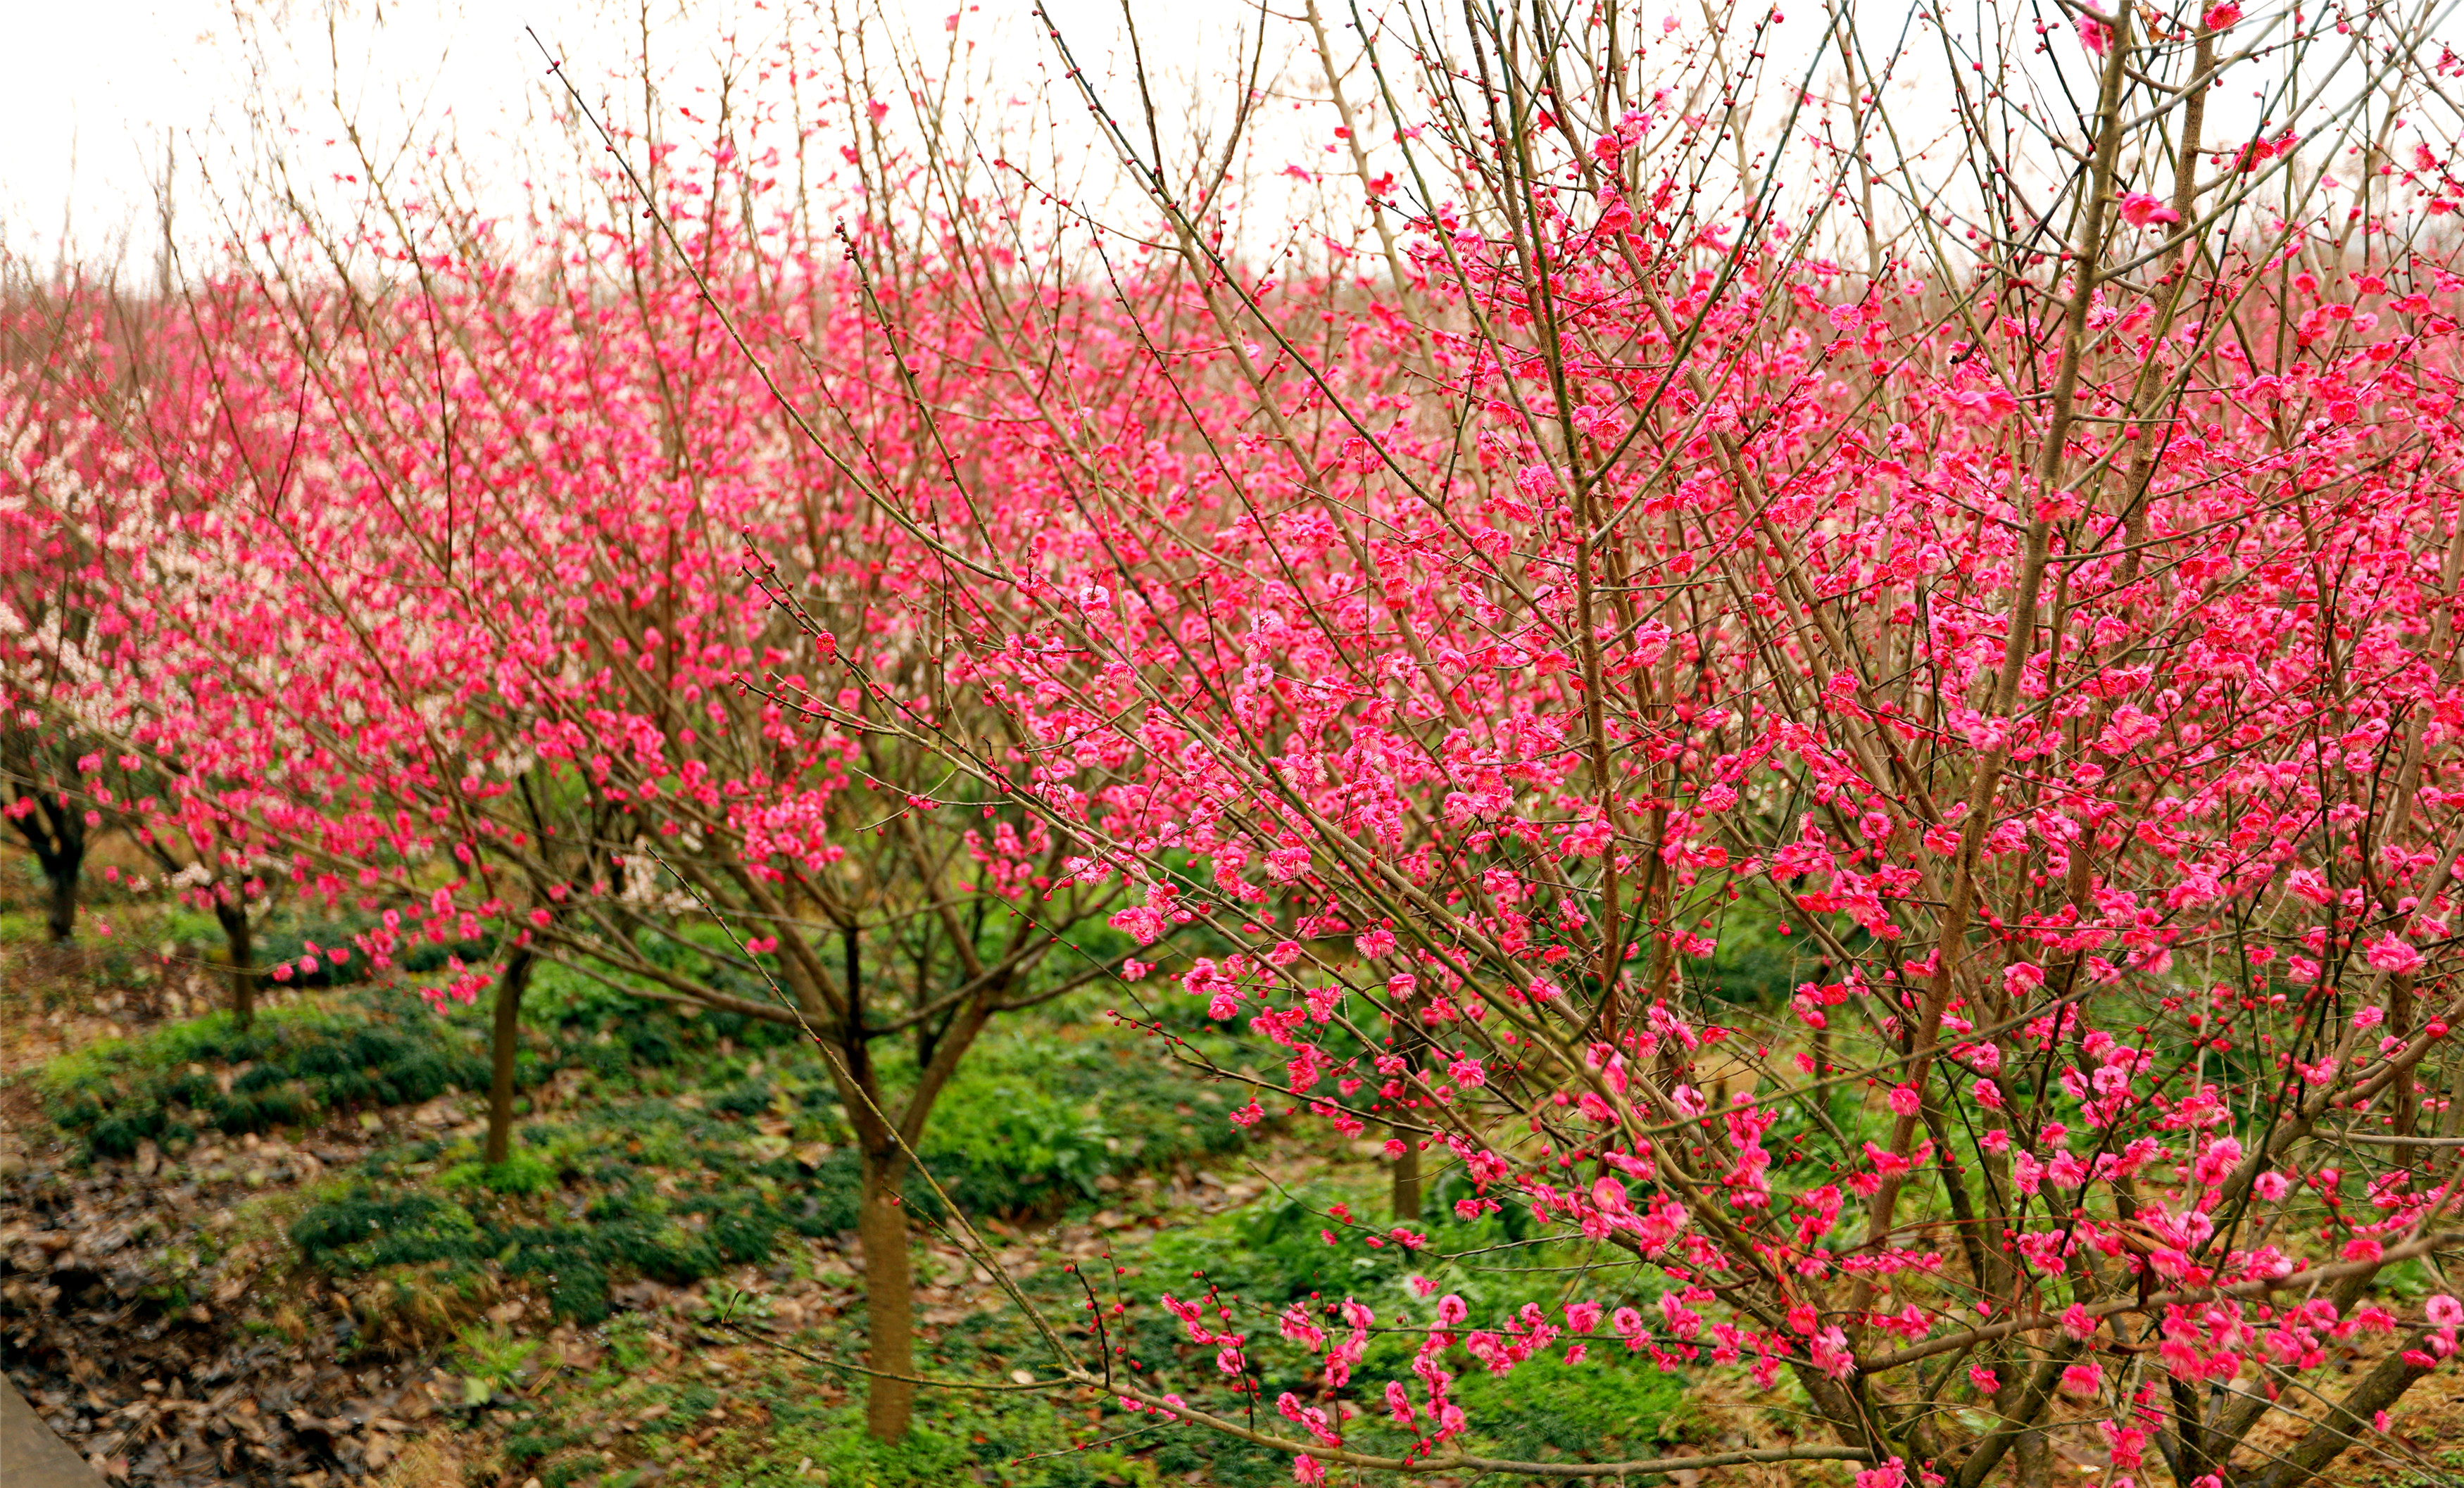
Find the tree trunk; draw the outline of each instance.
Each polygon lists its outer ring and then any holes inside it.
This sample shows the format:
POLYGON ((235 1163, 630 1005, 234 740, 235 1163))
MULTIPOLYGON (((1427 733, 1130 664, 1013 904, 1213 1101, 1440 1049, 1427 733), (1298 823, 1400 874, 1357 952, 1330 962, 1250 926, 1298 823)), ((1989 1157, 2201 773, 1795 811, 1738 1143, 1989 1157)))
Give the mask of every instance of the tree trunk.
POLYGON ((1420 1140, 1417 1133, 1399 1127, 1390 1128, 1402 1145, 1402 1152, 1393 1160, 1391 1196, 1393 1218, 1398 1222, 1416 1221, 1420 1217, 1423 1205, 1420 1150, 1420 1140))
POLYGON ((84 815, 63 795, 46 794, 33 797, 37 809, 17 821, 18 831, 32 847, 48 885, 47 927, 53 943, 65 944, 73 938, 77 907, 77 890, 87 842, 84 815))
POLYGON ((33 792, 18 786, 11 818, 18 834, 33 853, 48 885, 47 927, 53 943, 65 944, 73 938, 77 909, 77 892, 86 846, 86 817, 61 792, 33 792))
POLYGON ((79 868, 76 859, 48 861, 43 864, 49 886, 47 922, 51 939, 55 943, 66 943, 73 938, 77 909, 77 892, 79 868))
POLYGON ((884 1373, 913 1378, 913 1310, 912 1268, 906 1213, 897 1195, 906 1164, 903 1153, 867 1151, 864 1155, 864 1191, 858 1229, 864 1251, 869 1368, 879 1372, 869 1380, 868 1429, 874 1438, 890 1443, 902 1439, 911 1426, 914 1386, 906 1379, 883 1378, 884 1373))
MULTIPOLYGON (((1420 1150, 1421 1135, 1398 1121, 1389 1126, 1390 1134, 1404 1145, 1402 1152, 1395 1159, 1390 1175, 1390 1202, 1395 1221, 1419 1220, 1423 1203, 1420 1150)), ((1421 1051, 1420 1004, 1409 992, 1398 998, 1389 1017, 1390 1047, 1406 1062, 1400 1096, 1394 1102, 1398 1107, 1410 1099, 1414 1085, 1411 1076, 1421 1051)))
POLYGON ((535 961, 535 953, 524 946, 511 950, 497 982, 492 1036, 492 1082, 484 1162, 493 1168, 509 1161, 520 1002, 535 961))
POLYGON ((244 905, 227 903, 218 897, 214 906, 216 917, 226 936, 231 986, 231 1006, 236 1022, 243 1029, 252 1025, 254 1008, 255 975, 253 967, 253 930, 244 905))
POLYGON ((2052 1480, 2051 1452, 2047 1436, 2042 1430, 2034 1430, 2021 1437, 2013 1449, 2014 1482, 2017 1488, 2046 1488, 2052 1480))

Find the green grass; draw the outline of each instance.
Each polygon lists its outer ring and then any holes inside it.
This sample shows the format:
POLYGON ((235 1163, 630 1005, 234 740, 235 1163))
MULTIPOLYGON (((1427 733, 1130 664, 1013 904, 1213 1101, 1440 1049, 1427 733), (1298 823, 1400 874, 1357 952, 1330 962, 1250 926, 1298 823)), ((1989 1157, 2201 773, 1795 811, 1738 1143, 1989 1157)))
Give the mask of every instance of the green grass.
MULTIPOLYGON (((1320 1308, 1353 1298, 1372 1307, 1385 1330, 1375 1335, 1353 1378, 1362 1414, 1348 1429, 1363 1451, 1400 1455, 1413 1438, 1391 1428, 1375 1397, 1387 1378, 1407 1378, 1431 1304, 1406 1282, 1419 1274, 1465 1298, 1476 1317, 1495 1318, 1533 1303, 1556 1323, 1567 1301, 1581 1299, 1649 1308, 1664 1285, 1658 1274, 1611 1250, 1575 1238, 1538 1243, 1529 1215, 1512 1207, 1468 1221, 1457 1217, 1451 1204, 1471 1192, 1462 1176, 1451 1173, 1435 1186, 1422 1224, 1423 1247, 1369 1246, 1362 1232, 1342 1233, 1325 1212, 1339 1201, 1363 1216, 1375 1214, 1383 1193, 1373 1181, 1317 1183, 1158 1236, 1140 1259, 1135 1301, 1148 1303, 1162 1290, 1192 1298, 1214 1286, 1253 1340, 1251 1376, 1263 1400, 1308 1388, 1314 1366, 1274 1339, 1273 1315, 1295 1301, 1320 1308)), ((1582 1365, 1564 1363, 1562 1343, 1498 1378, 1458 1346, 1445 1362, 1478 1434, 1463 1445, 1485 1455, 1545 1460, 1651 1455, 1682 1448, 1708 1429, 1688 1403, 1689 1374, 1661 1370, 1650 1355, 1595 1342, 1582 1365)), ((1212 1348, 1192 1346, 1177 1324, 1151 1305, 1133 1305, 1124 1324, 1133 1353, 1196 1402, 1238 1417, 1245 1408, 1215 1373, 1212 1348)), ((1154 1451, 1155 1465, 1168 1472, 1204 1471, 1202 1481, 1235 1487, 1289 1480, 1288 1461, 1231 1440, 1190 1431, 1175 1433, 1154 1451)))
POLYGON ((1647 1456, 1705 1440, 1706 1429, 1699 1412, 1688 1408, 1688 1380, 1682 1372, 1661 1372, 1648 1356, 1595 1345, 1591 1356, 1579 1365, 1567 1365, 1559 1352, 1536 1355, 1501 1379, 1474 1367, 1463 1376, 1456 1390, 1467 1414, 1491 1450, 1529 1460, 1600 1460, 1647 1456))
MULTIPOLYGON (((167 1145, 213 1131, 231 1134, 312 1126, 356 1110, 421 1104, 451 1090, 481 1091, 490 1083, 482 1008, 436 1011, 407 986, 350 986, 323 1002, 266 1008, 244 1030, 227 1010, 91 1046, 49 1063, 36 1080, 55 1124, 82 1140, 91 1157, 125 1157, 146 1138, 167 1145)), ((755 1050, 786 1042, 785 1031, 728 1014, 693 1018, 619 997, 560 998, 557 977, 541 976, 547 993, 529 1007, 516 1085, 524 1090, 561 1068, 582 1067, 620 1084, 652 1083, 684 1061, 705 1061, 725 1043, 755 1050)), ((314 926, 288 938, 332 944, 340 930, 314 926)))
POLYGON ((1048 1033, 1018 1032, 989 1039, 972 1055, 938 1102, 920 1149, 925 1160, 960 1207, 972 1213, 1047 1214, 1097 1193, 1101 1178, 1233 1152, 1245 1139, 1227 1118, 1234 1102, 1165 1061, 1146 1037, 1098 1028, 1091 1036, 1062 1039, 1048 1033))
POLYGON ((540 1340, 517 1337, 499 1324, 485 1324, 467 1328, 457 1340, 451 1361, 461 1373, 498 1389, 511 1384, 541 1347, 540 1340))
MULTIPOLYGON (((919 1488, 979 1484, 1009 1488, 1158 1488, 1149 1456, 1156 1436, 1107 1443, 1140 1423, 1110 1407, 1040 1395, 926 1391, 916 1400, 914 1428, 901 1443, 885 1446, 866 1433, 860 1384, 823 1376, 791 1355, 706 1335, 665 1368, 646 1339, 659 1324, 638 1313, 613 1318, 602 1332, 606 1350, 588 1371, 547 1374, 535 1356, 516 1359, 512 1336, 489 1327, 467 1333, 449 1359, 454 1368, 489 1373, 490 1393, 467 1422, 502 1431, 504 1465, 515 1474, 572 1484, 624 1485, 654 1473, 660 1484, 691 1488, 807 1485, 825 1479, 836 1488, 919 1488)), ((921 1346, 924 1367, 937 1373, 998 1372, 1003 1360, 1029 1354, 986 1354, 984 1346, 1027 1349, 1023 1329, 961 1329, 921 1346)), ((834 1355, 861 1351, 860 1322, 841 1318, 804 1341, 834 1355)))
MULTIPOLYGON (((517 1082, 526 1091, 558 1070, 580 1073, 582 1096, 570 1108, 521 1123, 514 1160, 489 1169, 468 1140, 425 1139, 377 1152, 298 1219, 291 1234, 303 1258, 341 1274, 429 1267, 448 1282, 487 1265, 541 1281, 561 1314, 589 1321, 606 1316, 609 1286, 635 1276, 686 1283, 732 1264, 768 1259, 784 1235, 825 1236, 854 1228, 861 1169, 825 1069, 782 1030, 737 1017, 649 1008, 557 968, 542 969, 517 1082)), ((149 1138, 169 1148, 203 1135, 312 1127, 360 1109, 410 1105, 487 1085, 486 1052, 476 1012, 437 1013, 406 989, 354 988, 322 1004, 267 1009, 245 1030, 225 1012, 91 1047, 50 1064, 39 1081, 55 1121, 97 1157, 124 1157, 149 1138)), ((1225 1119, 1226 1100, 1161 1061, 1144 1038, 1093 1024, 1050 1023, 988 1039, 942 1094, 922 1149, 949 1195, 972 1214, 1047 1214, 1095 1198, 1105 1178, 1232 1150, 1243 1138, 1225 1119)), ((913 1211, 931 1218, 940 1206, 919 1176, 907 1185, 913 1211)), ((903 1050, 891 1048, 883 1063, 896 1081, 903 1050)))
POLYGON ((421 1188, 423 1163, 372 1165, 343 1193, 309 1209, 289 1232, 304 1259, 338 1275, 437 1265, 440 1285, 486 1266, 540 1283, 558 1314, 594 1323, 608 1315, 612 1284, 641 1276, 675 1284, 700 1280, 727 1265, 769 1259, 782 1233, 831 1234, 836 1216, 806 1201, 813 1187, 790 1159, 747 1159, 735 1146, 703 1135, 706 1124, 668 1104, 644 1102, 626 1107, 629 1128, 660 1149, 656 1155, 679 1166, 646 1166, 621 1142, 593 1162, 579 1145, 558 1142, 517 1160, 558 1174, 558 1190, 498 1193, 478 1180, 458 1182, 445 1194, 421 1188), (660 1177, 683 1181, 673 1195, 660 1193, 660 1177))
POLYGON ((170 1144, 214 1130, 233 1134, 314 1124, 340 1110, 421 1103, 451 1089, 485 1085, 487 1065, 474 1041, 405 993, 394 993, 344 1009, 289 1007, 265 1010, 244 1030, 226 1010, 133 1038, 99 1042, 47 1065, 37 1083, 56 1125, 82 1139, 94 1157, 125 1156, 145 1139, 170 1144))
MULTIPOLYGON (((471 1139, 432 1138, 387 1148, 343 1174, 341 1191, 306 1211, 290 1232, 303 1258, 339 1276, 416 1269, 448 1285, 488 1267, 538 1281, 560 1315, 593 1323, 608 1316, 612 1287, 640 1276, 682 1285, 737 1264, 768 1262, 790 1236, 827 1236, 855 1228, 863 1174, 836 1094, 817 1055, 760 1036, 738 1019, 628 1009, 620 1021, 594 996, 549 1006, 558 1020, 528 1078, 554 1067, 582 1072, 582 1093, 567 1108, 518 1125, 514 1157, 498 1169, 482 1166, 471 1139)), ((942 1094, 921 1147, 928 1167, 952 1200, 973 1214, 1046 1215, 1096 1200, 1106 1179, 1234 1150, 1246 1139, 1226 1118, 1227 1100, 1162 1061, 1143 1037, 1099 1025, 1047 1023, 988 1039, 942 1094)), ((929 1221, 943 1212, 933 1185, 911 1173, 905 1193, 911 1212, 929 1221)))

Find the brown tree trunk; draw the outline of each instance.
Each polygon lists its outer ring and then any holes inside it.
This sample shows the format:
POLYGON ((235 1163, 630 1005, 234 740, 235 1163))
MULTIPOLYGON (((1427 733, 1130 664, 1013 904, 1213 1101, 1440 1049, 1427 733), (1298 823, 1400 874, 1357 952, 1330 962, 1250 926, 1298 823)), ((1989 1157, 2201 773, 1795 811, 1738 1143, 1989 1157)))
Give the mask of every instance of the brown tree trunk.
POLYGON ((229 904, 217 898, 214 906, 216 917, 226 936, 231 987, 231 1006, 236 1022, 242 1029, 252 1026, 254 1009, 255 974, 253 967, 253 931, 244 905, 229 904))
POLYGON ((1419 1136, 1412 1131, 1398 1127, 1390 1129, 1402 1144, 1402 1152, 1393 1161, 1391 1197, 1393 1218, 1399 1222, 1417 1221, 1421 1215, 1423 1203, 1419 1136))
POLYGON ((55 943, 67 943, 73 938, 77 908, 78 864, 71 860, 62 867, 47 862, 44 866, 49 888, 47 921, 50 937, 55 943))
MULTIPOLYGON (((2393 1086, 2393 1129, 2395 1134, 2409 1136, 2417 1129, 2420 1098, 2411 1067, 2408 1066, 2398 1072, 2393 1086)), ((2413 1027, 2413 977, 2400 974, 2391 978, 2388 1002, 2389 1033, 2396 1038, 2409 1037, 2413 1027)), ((2428 1168, 2428 1153, 2419 1154, 2420 1167, 2428 1168)), ((2413 1166, 2414 1154, 2405 1154, 2406 1166, 2413 1166)))
POLYGON ((13 805, 18 810, 11 815, 17 832, 33 853, 48 885, 47 929, 54 943, 66 943, 73 938, 77 908, 77 892, 86 846, 87 828, 84 814, 62 794, 30 792, 20 785, 13 805))
MULTIPOLYGON (((1389 1125, 1390 1134, 1403 1144, 1403 1151, 1394 1161, 1390 1176, 1390 1203, 1396 1221, 1418 1220, 1423 1206, 1420 1135, 1399 1122, 1389 1125)), ((1420 1003, 1408 993, 1398 1000, 1390 1016, 1391 1047, 1405 1062, 1401 1096, 1394 1103, 1398 1106, 1410 1099, 1416 1084, 1411 1076, 1420 1061, 1418 1057, 1421 1049, 1420 1003)))
POLYGON ((2018 1440, 2013 1451, 2015 1488, 2045 1488, 2052 1480, 2051 1455, 2047 1437, 2042 1431, 2033 1431, 2018 1440))
POLYGON ((536 956, 526 946, 511 950, 497 982, 492 1035, 492 1082, 484 1162, 493 1168, 509 1161, 520 1003, 536 956))
POLYGON ((902 1439, 910 1428, 914 1396, 913 1280, 906 1211, 899 1202, 899 1181, 906 1166, 903 1154, 865 1152, 864 1190, 858 1227, 864 1252, 869 1368, 877 1372, 869 1382, 868 1429, 874 1438, 890 1443, 902 1439))

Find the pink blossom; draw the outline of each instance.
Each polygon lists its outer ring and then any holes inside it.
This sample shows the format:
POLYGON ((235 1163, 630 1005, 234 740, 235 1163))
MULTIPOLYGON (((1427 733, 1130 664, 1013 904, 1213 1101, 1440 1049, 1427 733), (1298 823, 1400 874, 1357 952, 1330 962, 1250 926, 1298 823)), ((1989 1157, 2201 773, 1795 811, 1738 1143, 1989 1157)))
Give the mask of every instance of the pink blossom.
POLYGON ((1392 1419, 1397 1425, 1408 1427, 1416 1420, 1418 1413, 1405 1389, 1399 1382, 1389 1380, 1384 1388, 1384 1398, 1392 1419))
POLYGON ((2143 192, 2126 193, 2121 200, 2120 210, 2124 220, 2133 226, 2141 227, 2178 224, 2181 220, 2180 214, 2154 195, 2143 192))
POLYGON ((1628 1349, 1640 1349, 1646 1341, 1643 1317, 1636 1308, 1620 1306, 1612 1316, 1612 1325, 1618 1335, 1626 1340, 1628 1349))
POLYGON ((2336 894, 2323 874, 2315 869, 2303 868, 2295 870, 2286 875, 2286 885, 2289 892, 2313 904, 2323 906, 2334 902, 2336 894))
POLYGON ((1906 1488, 1907 1478, 1903 1459, 1894 1456, 1876 1468, 1859 1471, 1855 1476, 1855 1488, 1906 1488))
POLYGON ((2229 1136, 2219 1138, 2207 1146, 2199 1154, 2193 1166, 2192 1178, 2201 1188, 2211 1190, 2222 1184, 2242 1160, 2243 1149, 2237 1140, 2229 1136))
POLYGON ((1855 1356, 1850 1350, 1844 1331, 1836 1325, 1823 1328, 1809 1345, 1811 1360, 1816 1368, 1835 1379, 1844 1380, 1857 1369, 1855 1356))
POLYGON ((2093 1363, 2070 1365, 2060 1374, 2060 1388, 2064 1392, 2082 1397, 2093 1397, 2102 1390, 2103 1372, 2101 1365, 2093 1363))
POLYGON ((2380 971, 2395 974, 2405 974, 2417 972, 2425 962, 2419 951, 2396 934, 2388 933, 2370 943, 2365 952, 2365 959, 2370 966, 2380 971))

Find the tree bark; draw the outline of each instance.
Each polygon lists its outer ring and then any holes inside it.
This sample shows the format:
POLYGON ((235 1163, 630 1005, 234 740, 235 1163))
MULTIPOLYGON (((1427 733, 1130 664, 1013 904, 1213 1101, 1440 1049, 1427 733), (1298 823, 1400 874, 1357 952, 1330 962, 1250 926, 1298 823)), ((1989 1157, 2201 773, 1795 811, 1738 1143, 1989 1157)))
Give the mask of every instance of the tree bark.
POLYGON ((62 869, 46 863, 45 872, 49 886, 47 922, 51 939, 55 943, 66 943, 73 938, 77 909, 77 864, 72 861, 62 869))
POLYGON ((1391 1199, 1393 1218, 1398 1222, 1416 1221, 1421 1216, 1423 1201, 1419 1137, 1411 1130, 1397 1127, 1391 1129, 1402 1145, 1402 1152, 1395 1159, 1392 1171, 1391 1199))
POLYGON ((535 953, 527 947, 516 947, 510 952, 497 982, 492 1035, 492 1082, 484 1162, 493 1168, 509 1161, 514 1084, 518 1039, 520 1001, 535 961, 535 953))
POLYGON ((906 1212, 899 1201, 899 1181, 906 1166, 903 1153, 864 1153, 864 1190, 858 1230, 864 1251, 869 1368, 877 1372, 869 1380, 868 1430, 874 1438, 890 1443, 902 1439, 910 1429, 914 1395, 913 1280, 906 1212))
POLYGON ((254 1009, 255 974, 253 967, 253 930, 244 905, 229 903, 217 897, 214 907, 216 917, 226 936, 231 987, 231 1006, 235 1020, 242 1029, 252 1026, 254 1009))
MULTIPOLYGON (((1394 1219, 1400 1222, 1419 1219, 1424 1202, 1419 1135, 1400 1121, 1390 1125, 1390 1133, 1403 1144, 1403 1152, 1396 1158, 1391 1171, 1390 1202, 1394 1219)), ((1409 992, 1398 998, 1389 1018, 1390 1045, 1404 1061, 1402 1095, 1395 1102, 1398 1105, 1408 1099, 1413 1088, 1412 1075, 1421 1049, 1420 1002, 1409 992)))
POLYGON ((2040 1430, 2032 1430, 2020 1438, 2012 1453, 2014 1462, 2014 1488, 2045 1488, 2052 1481, 2051 1454, 2047 1435, 2040 1430))
POLYGON ((20 800, 32 799, 35 808, 15 821, 17 831, 33 850, 48 885, 47 926, 52 942, 62 945, 73 939, 77 910, 77 892, 87 843, 84 815, 62 795, 32 795, 20 790, 20 800))

